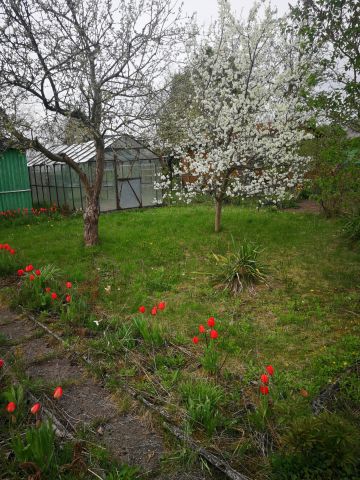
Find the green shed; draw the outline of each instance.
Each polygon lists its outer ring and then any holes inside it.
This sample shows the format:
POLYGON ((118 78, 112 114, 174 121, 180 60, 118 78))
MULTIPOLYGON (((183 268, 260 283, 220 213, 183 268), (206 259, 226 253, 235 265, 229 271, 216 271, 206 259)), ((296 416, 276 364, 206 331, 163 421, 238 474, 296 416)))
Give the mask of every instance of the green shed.
POLYGON ((26 157, 24 153, 17 149, 12 147, 5 141, 0 141, 0 211, 14 210, 28 208, 30 211, 32 207, 32 201, 26 157))

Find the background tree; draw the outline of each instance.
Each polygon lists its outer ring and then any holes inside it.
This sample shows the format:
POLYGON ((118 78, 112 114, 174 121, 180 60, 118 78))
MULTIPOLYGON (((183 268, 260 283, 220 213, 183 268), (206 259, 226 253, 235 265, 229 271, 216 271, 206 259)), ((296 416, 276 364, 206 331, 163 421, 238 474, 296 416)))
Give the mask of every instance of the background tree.
POLYGON ((323 70, 322 75, 317 76, 318 89, 317 94, 313 96, 312 106, 326 113, 329 119, 360 132, 360 85, 359 81, 360 69, 360 3, 356 0, 298 0, 297 6, 291 8, 291 15, 309 49, 316 47, 322 56, 321 63, 323 70))
MULTIPOLYGON (((227 1, 219 1, 219 22, 214 26, 212 35, 206 38, 200 52, 193 58, 191 66, 191 79, 194 91, 193 102, 198 115, 192 117, 186 116, 180 120, 182 131, 186 123, 186 139, 177 147, 177 155, 181 160, 178 175, 186 173, 194 179, 176 192, 177 197, 190 201, 200 193, 212 196, 215 201, 215 232, 220 230, 222 205, 225 198, 234 196, 266 198, 273 201, 283 198, 289 190, 302 180, 307 160, 298 154, 299 143, 306 135, 302 127, 306 116, 302 110, 302 94, 308 76, 310 59, 305 54, 299 55, 301 49, 297 39, 284 33, 283 26, 270 7, 262 8, 263 2, 254 5, 246 22, 238 21, 231 14, 227 1)), ((169 187, 169 179, 164 177, 158 186, 169 187)))
POLYGON ((136 132, 151 122, 153 113, 152 102, 163 88, 167 70, 181 54, 182 40, 186 32, 191 34, 191 29, 185 28, 175 4, 166 0, 46 0, 2 0, 0 7, 0 128, 9 136, 14 137, 27 148, 33 148, 54 161, 66 163, 78 174, 86 192, 86 205, 84 213, 84 238, 86 246, 98 243, 99 200, 104 170, 104 136, 124 132, 136 132), (94 181, 90 180, 78 164, 66 154, 54 154, 42 141, 41 131, 58 122, 64 123, 75 121, 81 130, 91 137, 96 148, 96 163, 94 181))

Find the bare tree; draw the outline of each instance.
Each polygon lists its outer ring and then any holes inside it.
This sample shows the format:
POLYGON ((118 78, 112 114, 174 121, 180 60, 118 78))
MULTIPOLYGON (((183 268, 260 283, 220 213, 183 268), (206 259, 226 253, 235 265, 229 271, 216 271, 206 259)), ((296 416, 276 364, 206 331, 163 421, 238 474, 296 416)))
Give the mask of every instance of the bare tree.
POLYGON ((99 200, 104 170, 104 136, 125 131, 137 131, 151 121, 153 100, 164 86, 165 73, 181 53, 184 36, 189 34, 191 29, 181 20, 181 11, 173 1, 164 0, 0 0, 0 128, 26 147, 35 149, 53 161, 66 163, 78 174, 86 192, 86 207, 84 213, 84 239, 86 246, 98 243, 99 200), (96 150, 96 163, 94 181, 90 179, 76 162, 66 154, 55 154, 45 144, 40 131, 45 124, 75 120, 93 140, 96 150))

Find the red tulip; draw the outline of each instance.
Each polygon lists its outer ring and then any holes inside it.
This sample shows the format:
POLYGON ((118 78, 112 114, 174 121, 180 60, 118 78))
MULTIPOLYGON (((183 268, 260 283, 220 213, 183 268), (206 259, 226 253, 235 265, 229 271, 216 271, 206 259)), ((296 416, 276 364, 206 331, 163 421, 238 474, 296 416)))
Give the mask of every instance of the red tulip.
POLYGON ((59 387, 56 387, 54 391, 53 396, 55 399, 59 399, 61 398, 63 394, 63 390, 61 386, 57 386, 59 387))
POLYGON ((260 386, 260 393, 263 395, 268 395, 269 393, 269 387, 267 386, 262 386, 264 385, 260 386))
POLYGON ((40 410, 41 406, 40 402, 36 403, 31 407, 30 412, 35 415, 40 410))
POLYGON ((36 271, 35 269, 35 274, 38 276, 42 275, 41 274, 41 272, 38 268, 36 271))
POLYGON ((35 280, 35 276, 31 274, 29 277, 30 282, 31 281, 35 280))
POLYGON ((68 281, 69 282, 66 282, 65 286, 67 287, 65 288, 71 289, 72 287, 72 283, 68 281))
POLYGON ((55 300, 56 299, 58 298, 57 294, 54 292, 52 293, 51 294, 51 298, 55 300))
POLYGON ((166 305, 164 301, 161 301, 158 305, 158 309, 160 310, 164 310, 166 305))
POLYGON ((152 316, 153 315, 156 315, 157 313, 157 308, 158 307, 154 306, 151 311, 152 316))
POLYGON ((50 287, 46 287, 45 290, 48 294, 51 290, 51 288, 50 287))
POLYGON ((16 404, 13 402, 9 402, 6 407, 6 409, 9 413, 13 413, 16 409, 16 404))
POLYGON ((199 342, 199 338, 196 336, 194 336, 192 340, 194 344, 198 344, 199 342))
POLYGON ((210 317, 207 322, 208 326, 211 328, 215 326, 215 321, 214 317, 210 317))
POLYGON ((27 272, 31 272, 34 268, 31 264, 27 266, 26 265, 25 270, 27 272))
POLYGON ((25 273, 23 269, 19 269, 17 272, 17 273, 19 277, 24 275, 24 273, 25 273))
POLYGON ((65 299, 67 303, 70 303, 71 301, 71 296, 69 295, 67 295, 65 299))
POLYGON ((14 249, 10 249, 9 252, 12 256, 13 255, 16 253, 14 249))
POLYGON ((3 249, 4 248, 3 244, 0 244, 0 249, 3 249))
POLYGON ((3 247, 5 250, 10 250, 10 248, 9 244, 4 244, 3 247))
POLYGON ((138 309, 139 312, 141 313, 145 313, 146 309, 145 306, 140 306, 138 309))
POLYGON ((0 358, 0 367, 1 369, 4 365, 4 360, 0 358))
POLYGON ((211 339, 215 339, 218 338, 218 332, 216 330, 212 329, 210 332, 210 337, 211 339))
POLYGON ((261 382, 266 385, 267 384, 269 383, 269 378, 266 374, 262 374, 264 375, 261 375, 261 382))
POLYGON ((266 369, 270 376, 273 376, 274 374, 274 370, 273 366, 269 365, 265 367, 267 368, 266 369))
POLYGON ((199 325, 199 332, 201 333, 205 333, 206 330, 204 326, 203 325, 199 325))

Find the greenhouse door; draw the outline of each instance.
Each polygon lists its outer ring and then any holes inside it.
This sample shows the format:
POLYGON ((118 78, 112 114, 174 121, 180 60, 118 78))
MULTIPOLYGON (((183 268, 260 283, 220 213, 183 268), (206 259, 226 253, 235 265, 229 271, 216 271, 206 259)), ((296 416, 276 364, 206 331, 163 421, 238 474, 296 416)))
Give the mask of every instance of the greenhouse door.
POLYGON ((139 177, 134 179, 118 180, 118 188, 120 209, 136 208, 141 206, 141 181, 139 177))

